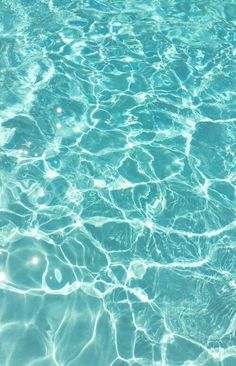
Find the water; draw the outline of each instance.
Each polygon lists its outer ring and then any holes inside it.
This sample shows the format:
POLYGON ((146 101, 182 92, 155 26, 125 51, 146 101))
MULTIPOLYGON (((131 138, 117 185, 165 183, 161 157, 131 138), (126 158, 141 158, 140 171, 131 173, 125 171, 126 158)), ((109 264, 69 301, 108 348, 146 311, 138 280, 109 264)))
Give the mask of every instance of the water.
POLYGON ((236 1, 204 0, 0 0, 0 288, 0 366, 236 366, 236 228, 235 203, 236 163, 236 1))

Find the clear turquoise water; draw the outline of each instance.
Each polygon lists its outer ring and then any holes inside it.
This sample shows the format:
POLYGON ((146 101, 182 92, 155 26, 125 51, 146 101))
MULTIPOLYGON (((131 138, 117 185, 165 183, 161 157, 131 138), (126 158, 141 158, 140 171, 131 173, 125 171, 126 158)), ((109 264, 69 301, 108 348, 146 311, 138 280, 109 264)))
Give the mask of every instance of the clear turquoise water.
POLYGON ((236 366, 236 361, 236 168, 236 1, 204 0, 0 0, 0 310, 0 366, 236 366))

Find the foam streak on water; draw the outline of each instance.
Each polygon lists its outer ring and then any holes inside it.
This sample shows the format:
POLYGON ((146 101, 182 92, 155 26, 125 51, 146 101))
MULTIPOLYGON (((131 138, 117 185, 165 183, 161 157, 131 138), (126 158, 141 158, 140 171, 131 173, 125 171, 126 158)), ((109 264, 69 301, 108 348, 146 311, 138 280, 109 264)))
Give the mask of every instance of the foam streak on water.
POLYGON ((232 0, 79 0, 0 0, 0 329, 0 366, 236 366, 236 193, 236 2, 232 0))

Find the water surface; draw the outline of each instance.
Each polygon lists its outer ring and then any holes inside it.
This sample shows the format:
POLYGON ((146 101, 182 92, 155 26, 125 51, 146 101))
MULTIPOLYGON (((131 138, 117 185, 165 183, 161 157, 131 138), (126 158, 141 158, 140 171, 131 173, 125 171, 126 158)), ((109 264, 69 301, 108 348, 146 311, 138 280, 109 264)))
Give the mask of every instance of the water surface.
POLYGON ((236 1, 213 0, 0 0, 0 320, 0 366, 236 366, 236 361, 236 168, 236 1))

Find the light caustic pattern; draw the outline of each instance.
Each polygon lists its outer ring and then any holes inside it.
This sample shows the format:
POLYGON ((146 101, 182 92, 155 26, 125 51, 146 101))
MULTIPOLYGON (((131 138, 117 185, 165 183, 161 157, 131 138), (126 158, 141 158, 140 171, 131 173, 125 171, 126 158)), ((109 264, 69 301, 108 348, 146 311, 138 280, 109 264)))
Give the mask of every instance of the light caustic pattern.
POLYGON ((0 261, 0 366, 236 366, 236 214, 235 194, 236 172, 236 1, 215 0, 0 0, 0 261))

